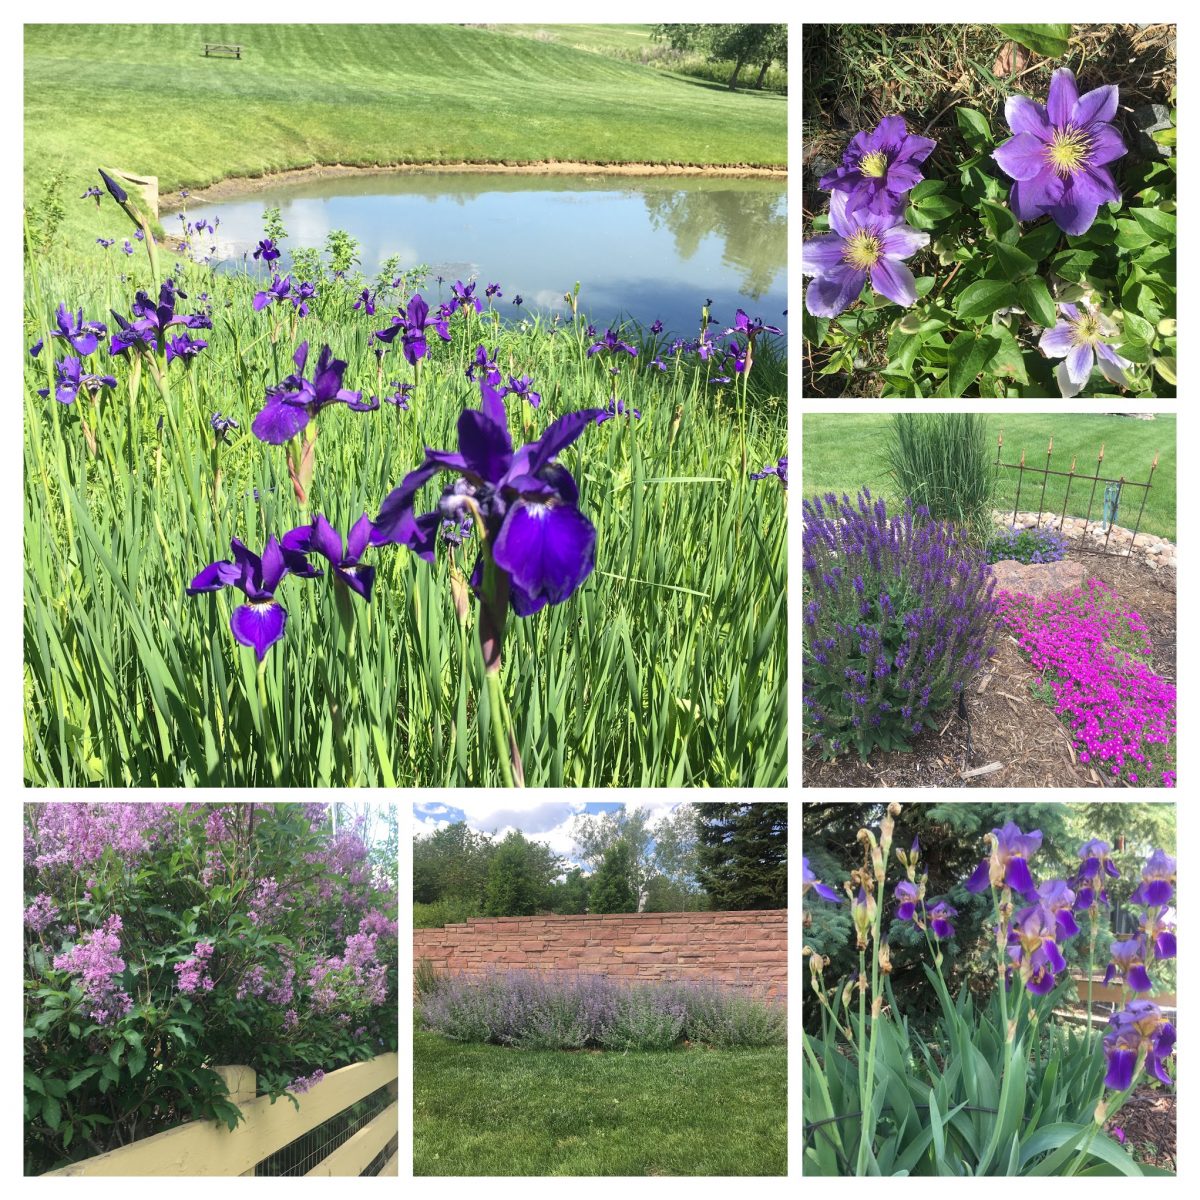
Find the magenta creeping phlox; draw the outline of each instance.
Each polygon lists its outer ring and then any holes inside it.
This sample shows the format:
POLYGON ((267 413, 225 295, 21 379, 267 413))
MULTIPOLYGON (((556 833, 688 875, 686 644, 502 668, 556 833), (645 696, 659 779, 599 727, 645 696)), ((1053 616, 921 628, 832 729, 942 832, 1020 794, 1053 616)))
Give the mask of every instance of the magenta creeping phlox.
POLYGON ((1176 728, 1176 688, 1152 671, 1145 661, 1152 648, 1145 624, 1137 613, 1120 608, 1114 589, 1099 579, 1091 579, 1084 588, 1036 602, 1030 597, 1001 592, 1001 618, 1054 693, 1054 711, 1070 725, 1081 762, 1105 769, 1113 776, 1135 784, 1175 786, 1174 743, 1176 728))

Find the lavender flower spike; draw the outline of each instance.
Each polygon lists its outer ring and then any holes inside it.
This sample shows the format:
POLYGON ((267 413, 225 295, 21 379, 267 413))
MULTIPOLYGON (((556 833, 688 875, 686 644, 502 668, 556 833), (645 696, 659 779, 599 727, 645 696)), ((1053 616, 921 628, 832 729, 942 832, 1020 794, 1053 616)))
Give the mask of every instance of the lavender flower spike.
POLYGON ((1052 74, 1046 107, 1024 96, 1013 95, 1006 101, 1005 114, 1013 136, 993 152, 993 158, 1014 181, 1010 196, 1011 207, 1021 221, 1033 221, 1046 214, 1066 233, 1075 237, 1087 231, 1095 220, 1100 204, 1121 201, 1121 195, 1106 165, 1128 153, 1123 140, 1111 122, 1117 111, 1118 91, 1116 85, 1106 85, 1079 96, 1073 71, 1062 67, 1052 74))
POLYGON ((1055 372, 1061 395, 1065 398, 1071 398, 1079 394, 1087 383, 1094 365, 1098 365, 1107 380, 1125 389, 1131 384, 1124 372, 1132 363, 1116 353, 1110 342, 1119 334, 1114 323, 1096 309, 1084 304, 1082 313, 1074 303, 1059 303, 1058 308, 1065 318, 1043 333, 1038 346, 1046 357, 1066 359, 1056 367, 1055 372))
POLYGON ((829 218, 833 233, 817 235, 802 244, 801 272, 814 277, 806 292, 806 307, 813 316, 834 317, 852 305, 868 280, 876 292, 906 308, 918 299, 913 274, 903 262, 929 243, 929 235, 905 224, 900 213, 875 214, 866 209, 855 212, 848 211, 846 193, 835 191, 831 198, 829 218))
POLYGON ((935 140, 908 133, 905 119, 900 116, 888 116, 870 133, 862 131, 855 135, 844 154, 842 165, 819 180, 820 189, 844 193, 850 210, 863 210, 880 216, 900 212, 904 206, 904 195, 925 178, 916 165, 925 161, 937 144, 935 140))

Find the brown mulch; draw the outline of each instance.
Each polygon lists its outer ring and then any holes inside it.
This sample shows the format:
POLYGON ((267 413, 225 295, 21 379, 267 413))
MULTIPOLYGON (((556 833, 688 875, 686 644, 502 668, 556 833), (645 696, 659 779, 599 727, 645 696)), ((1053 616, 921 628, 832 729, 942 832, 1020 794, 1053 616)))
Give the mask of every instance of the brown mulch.
MULTIPOLYGON (((965 691, 965 721, 954 709, 939 717, 936 731, 921 734, 909 752, 874 752, 865 763, 852 754, 828 763, 806 751, 803 757, 803 787, 1088 787, 1111 786, 1100 771, 1079 762, 1067 729, 1049 706, 1030 690, 1040 679, 1007 631, 997 636, 997 654, 965 691), (963 779, 964 773, 995 764, 995 769, 963 779)), ((1067 557, 1083 563, 1089 574, 1111 585, 1124 606, 1139 613, 1146 624, 1153 648, 1152 669, 1174 683, 1176 606, 1174 571, 1152 571, 1142 560, 1070 552, 1067 557)))
POLYGON ((1146 1085, 1137 1089, 1104 1128, 1111 1138, 1115 1127, 1122 1129, 1125 1135, 1125 1146, 1132 1150, 1136 1161, 1175 1172, 1176 1168, 1177 1131, 1176 1126, 1176 1095, 1159 1087, 1146 1085))

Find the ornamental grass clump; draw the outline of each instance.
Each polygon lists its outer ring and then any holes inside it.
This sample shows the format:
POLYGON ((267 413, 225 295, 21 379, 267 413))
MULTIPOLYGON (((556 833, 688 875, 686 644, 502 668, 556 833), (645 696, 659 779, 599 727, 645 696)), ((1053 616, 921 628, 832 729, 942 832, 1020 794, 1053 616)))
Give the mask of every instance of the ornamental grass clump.
POLYGON ((982 551, 949 525, 931 521, 927 509, 906 503, 903 515, 889 517, 883 500, 874 501, 865 487, 854 504, 833 494, 803 502, 804 633, 803 708, 807 744, 829 759, 853 749, 864 759, 876 748, 901 749, 961 694, 966 682, 991 653, 996 610, 991 573, 982 551))
POLYGON ((1053 693, 1053 709, 1069 726, 1080 761, 1134 786, 1175 786, 1176 689, 1172 683, 1155 673, 1149 665, 1152 646, 1145 624, 1137 613, 1122 608, 1112 587, 1098 579, 1090 579, 1085 587, 1037 601, 1025 595, 1000 594, 1000 616, 1053 693))

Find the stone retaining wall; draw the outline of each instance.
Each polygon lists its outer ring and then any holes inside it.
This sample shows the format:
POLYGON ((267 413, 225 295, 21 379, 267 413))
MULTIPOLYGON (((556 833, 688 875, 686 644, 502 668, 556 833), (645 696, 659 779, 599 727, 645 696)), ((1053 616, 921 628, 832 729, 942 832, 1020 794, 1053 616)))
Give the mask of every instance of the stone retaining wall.
POLYGON ((787 999, 787 910, 735 912, 656 913, 484 918, 434 929, 413 930, 413 960, 427 959, 438 973, 482 974, 488 970, 538 970, 610 975, 631 980, 714 979, 731 986, 754 988, 773 998, 787 999))

